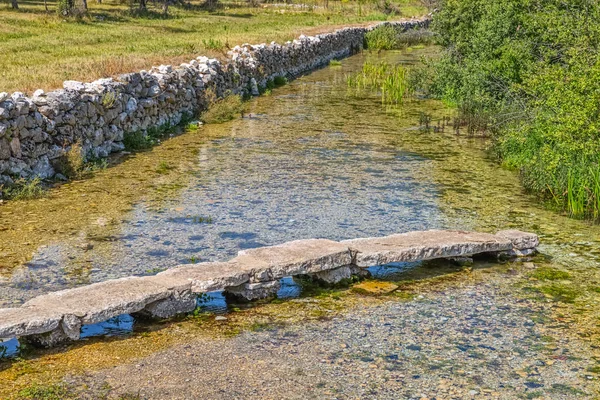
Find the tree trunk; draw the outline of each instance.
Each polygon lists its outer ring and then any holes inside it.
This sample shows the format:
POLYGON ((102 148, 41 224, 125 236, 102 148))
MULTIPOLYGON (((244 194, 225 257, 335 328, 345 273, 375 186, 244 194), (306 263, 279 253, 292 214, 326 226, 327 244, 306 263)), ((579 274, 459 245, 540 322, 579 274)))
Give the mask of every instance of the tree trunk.
POLYGON ((84 10, 86 10, 87 12, 88 8, 87 0, 82 0, 82 2, 84 10))
POLYGON ((165 16, 168 15, 169 0, 162 0, 164 1, 163 6, 163 13, 165 16))
POLYGON ((18 0, 11 0, 11 4, 13 9, 19 9, 18 2, 18 0))
POLYGON ((140 0, 139 7, 140 10, 146 10, 147 6, 147 4, 146 0, 140 0))
POLYGON ((46 13, 47 12, 49 11, 47 3, 47 0, 44 0, 44 5, 46 13))

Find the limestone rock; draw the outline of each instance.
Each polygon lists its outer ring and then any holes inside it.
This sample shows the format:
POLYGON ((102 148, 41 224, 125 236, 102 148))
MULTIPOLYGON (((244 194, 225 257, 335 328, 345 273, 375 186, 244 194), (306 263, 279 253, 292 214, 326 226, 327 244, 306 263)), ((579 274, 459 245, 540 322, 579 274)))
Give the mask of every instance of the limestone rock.
POLYGON ((227 288, 225 292, 226 297, 233 299, 235 301, 245 302, 277 296, 276 295, 281 286, 279 279, 274 281, 253 283, 246 283, 239 286, 227 288))
POLYGON ((167 298, 149 304, 141 311, 137 314, 140 315, 155 318, 169 318, 179 314, 187 313, 193 311, 197 305, 197 296, 189 290, 184 292, 176 292, 167 298))
POLYGON ((532 249, 536 248, 539 244, 539 239, 536 234, 524 232, 516 230, 504 230, 496 233, 496 237, 497 236, 504 239, 510 240, 515 250, 521 250, 532 249))
POLYGON ((461 231, 430 230, 426 231, 404 233, 378 238, 370 238, 347 240, 342 243, 357 251, 355 262, 356 266, 365 267, 383 265, 396 262, 409 262, 442 258, 468 256, 479 253, 504 251, 512 249, 511 241, 491 234, 461 231))
POLYGON ((250 273, 252 282, 265 281, 301 274, 310 274, 351 264, 353 255, 346 244, 324 239, 308 239, 289 242, 279 245, 241 251, 231 262, 237 263, 250 273))
POLYGON ((345 279, 349 279, 353 276, 356 275, 360 277, 367 277, 371 274, 365 269, 350 265, 347 266, 345 266, 330 270, 318 272, 312 275, 313 278, 319 281, 323 282, 327 284, 335 284, 340 282, 345 279))
POLYGON ((376 296, 389 294, 393 292, 398 289, 398 286, 390 282, 378 281, 367 281, 353 286, 352 290, 360 294, 376 296))
POLYGON ((85 89, 85 85, 82 82, 70 80, 68 81, 64 81, 63 83, 63 87, 65 90, 76 91, 82 91, 85 89))

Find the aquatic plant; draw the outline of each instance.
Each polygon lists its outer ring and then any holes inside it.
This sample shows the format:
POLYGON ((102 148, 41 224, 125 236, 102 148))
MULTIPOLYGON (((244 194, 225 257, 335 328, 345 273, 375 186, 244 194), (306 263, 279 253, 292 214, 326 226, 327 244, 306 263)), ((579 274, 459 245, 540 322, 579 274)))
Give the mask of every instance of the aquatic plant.
POLYGON ((534 271, 531 275, 534 278, 541 280, 547 280, 551 281, 558 280, 566 280, 571 278, 571 276, 568 272, 548 267, 540 267, 534 271))
POLYGON ((371 89, 379 89, 381 95, 382 103, 387 104, 402 104, 407 91, 406 69, 400 65, 393 65, 383 62, 375 64, 367 61, 360 72, 347 77, 347 83, 348 87, 358 90, 371 89))
POLYGON ((216 101, 209 105, 208 109, 201 115, 201 120, 206 123, 212 124, 223 123, 231 120, 242 113, 244 107, 242 99, 239 95, 229 95, 224 98, 216 101))
POLYGON ((64 385, 57 384, 46 385, 35 383, 19 391, 18 396, 23 399, 48 400, 63 400, 69 398, 74 398, 72 393, 70 393, 64 385))
POLYGON ((169 172, 171 170, 175 168, 175 167, 165 161, 161 161, 158 165, 155 171, 160 174, 165 174, 169 172))
POLYGON ((432 44, 434 40, 434 35, 429 29, 412 29, 405 32, 398 31, 398 28, 390 25, 384 25, 366 33, 364 45, 368 50, 388 50, 401 49, 406 47, 419 45, 432 44))

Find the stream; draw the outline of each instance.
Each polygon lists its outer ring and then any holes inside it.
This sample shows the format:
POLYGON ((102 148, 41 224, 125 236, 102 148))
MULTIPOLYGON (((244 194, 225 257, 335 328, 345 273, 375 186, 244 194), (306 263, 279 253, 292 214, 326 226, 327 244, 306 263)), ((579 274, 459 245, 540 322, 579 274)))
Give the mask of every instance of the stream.
POLYGON ((357 95, 347 88, 346 77, 359 69, 367 59, 412 64, 435 48, 358 54, 335 66, 324 68, 249 102, 244 115, 228 123, 190 128, 186 134, 175 136, 149 151, 115 157, 114 165, 88 179, 67 183, 51 190, 48 196, 38 200, 6 202, 0 206, 0 307, 16 307, 32 297, 52 291, 130 275, 148 275, 184 263, 228 260, 240 250, 307 238, 347 239, 437 228, 476 230, 490 232, 511 228, 539 233, 548 264, 582 273, 589 285, 600 284, 596 272, 600 259, 600 228, 553 213, 521 189, 517 172, 502 169, 489 154, 490 140, 455 135, 449 127, 443 132, 426 131, 419 128, 419 115, 427 112, 436 121, 453 113, 438 101, 408 99, 402 106, 383 106, 376 92, 357 95))

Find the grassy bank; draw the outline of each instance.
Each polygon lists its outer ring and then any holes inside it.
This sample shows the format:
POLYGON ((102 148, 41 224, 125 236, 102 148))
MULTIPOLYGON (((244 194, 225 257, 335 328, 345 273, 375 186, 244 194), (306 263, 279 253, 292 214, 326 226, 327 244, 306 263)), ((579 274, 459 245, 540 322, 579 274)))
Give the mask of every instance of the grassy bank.
POLYGON ((537 194, 550 204, 574 217, 600 220, 600 97, 600 4, 590 0, 563 1, 509 0, 502 2, 491 0, 442 0, 432 26, 445 50, 442 60, 432 62, 413 80, 422 91, 457 107, 462 119, 495 137, 495 149, 505 166, 519 171, 525 187, 537 194))
POLYGON ((142 15, 132 12, 127 2, 109 0, 99 3, 90 1, 88 13, 80 18, 64 18, 57 15, 55 2, 48 1, 49 11, 45 11, 43 3, 29 0, 19 2, 19 11, 10 9, 8 4, 0 5, 0 72, 0 91, 33 91, 39 88, 45 89, 60 88, 66 79, 89 81, 102 77, 149 68, 154 65, 186 62, 199 55, 219 56, 237 44, 289 40, 303 33, 307 34, 330 30, 339 26, 421 15, 427 11, 418 0, 396 0, 393 12, 383 7, 389 2, 321 1, 302 2, 308 7, 262 5, 251 8, 247 2, 225 2, 213 11, 206 11, 200 1, 193 0, 187 7, 173 6, 169 8, 169 17, 160 14, 160 5, 149 4, 149 11, 142 15))

